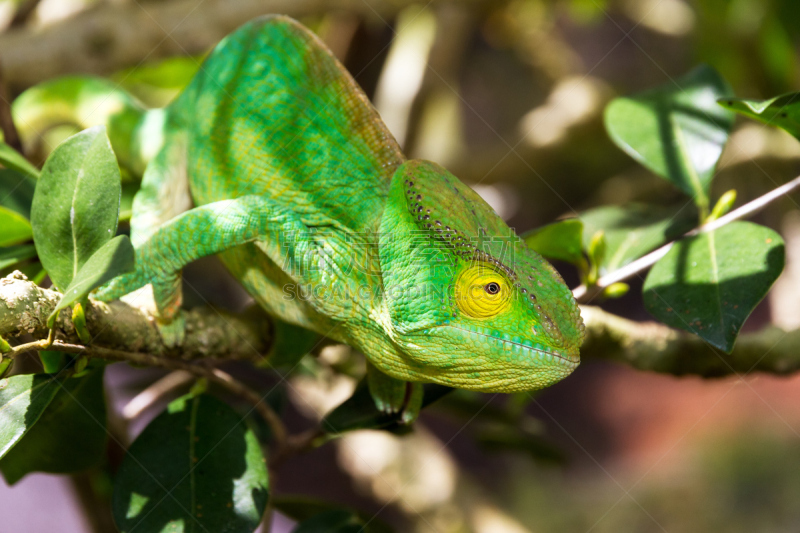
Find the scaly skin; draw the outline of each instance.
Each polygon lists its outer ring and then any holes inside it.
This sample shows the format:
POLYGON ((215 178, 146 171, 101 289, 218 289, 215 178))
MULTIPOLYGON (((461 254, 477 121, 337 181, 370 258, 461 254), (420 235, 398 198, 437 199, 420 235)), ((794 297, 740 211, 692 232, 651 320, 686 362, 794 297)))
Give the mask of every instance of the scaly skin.
MULTIPOLYGON (((370 372, 370 384, 380 408, 397 411, 401 402, 422 396, 383 376, 411 382, 432 382, 471 390, 510 392, 546 387, 569 375, 578 364, 583 328, 576 302, 556 271, 521 241, 479 196, 440 166, 426 161, 406 161, 388 130, 351 77, 312 33, 286 17, 266 17, 247 24, 220 42, 184 93, 165 110, 143 112, 121 162, 133 169, 146 164, 142 188, 135 201, 132 236, 137 247, 137 273, 113 281, 98 294, 110 300, 152 281, 167 336, 180 308, 179 275, 181 266, 199 257, 219 253, 225 265, 263 307, 276 316, 358 348, 380 372, 370 372), (187 186, 197 208, 176 217, 184 207, 173 200, 187 186)), ((135 106, 106 85, 83 97, 83 102, 113 95, 125 105, 105 117, 114 140, 126 135, 135 106), (124 114, 123 128, 114 128, 114 118, 124 114)), ((58 94, 58 85, 36 89, 21 97, 14 110, 23 114, 44 94, 58 94)))

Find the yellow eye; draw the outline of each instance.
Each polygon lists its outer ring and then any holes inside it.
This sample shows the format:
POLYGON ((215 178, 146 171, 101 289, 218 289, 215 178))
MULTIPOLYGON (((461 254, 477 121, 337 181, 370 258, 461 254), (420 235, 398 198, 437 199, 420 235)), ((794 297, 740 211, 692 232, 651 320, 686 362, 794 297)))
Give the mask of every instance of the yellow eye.
POLYGON ((456 280, 454 296, 459 309, 468 316, 475 318, 489 318, 497 315, 509 308, 511 301, 511 288, 506 278, 490 266, 479 264, 468 268, 462 272, 456 280))

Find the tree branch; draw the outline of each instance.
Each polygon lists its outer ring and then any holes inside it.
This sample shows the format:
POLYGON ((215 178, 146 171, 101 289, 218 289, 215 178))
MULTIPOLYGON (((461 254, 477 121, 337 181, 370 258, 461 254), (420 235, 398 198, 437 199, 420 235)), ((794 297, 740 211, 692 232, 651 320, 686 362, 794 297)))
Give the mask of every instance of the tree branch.
MULTIPOLYGON (((582 306, 581 310, 586 326, 586 339, 581 350, 582 357, 620 361, 638 369, 679 375, 688 374, 711 377, 756 370, 776 374, 788 374, 800 370, 800 330, 787 332, 775 327, 740 336, 731 355, 721 353, 696 336, 653 322, 636 322, 612 314, 592 306, 582 306)), ((227 375, 219 375, 216 369, 189 363, 200 358, 242 359, 260 362, 269 344, 269 319, 256 308, 241 316, 224 314, 208 309, 187 311, 187 336, 181 352, 177 353, 163 346, 151 316, 122 302, 94 303, 87 312, 87 327, 95 336, 94 344, 86 348, 88 354, 108 359, 127 360, 140 364, 190 371, 220 383, 232 390, 227 375)), ((37 287, 18 272, 0 280, 0 336, 7 339, 27 332, 43 340, 47 334, 45 320, 58 301, 59 293, 37 287)), ((56 325, 62 339, 56 348, 68 351, 83 350, 67 312, 63 312, 56 325)), ((242 395, 255 403, 258 397, 241 390, 242 395)), ((42 349, 36 344, 25 349, 42 349)))
POLYGON ((776 327, 769 327, 755 333, 740 335, 731 354, 726 354, 714 348, 695 335, 675 330, 655 322, 635 322, 615 315, 593 306, 582 306, 581 311, 586 327, 586 340, 581 349, 581 357, 603 359, 622 362, 638 369, 678 375, 690 374, 705 377, 717 377, 754 371, 783 375, 800 370, 800 330, 786 331, 776 327))
POLYGON ((758 212, 775 200, 800 188, 800 175, 792 180, 778 187, 717 219, 694 229, 688 232, 681 237, 614 271, 600 277, 596 284, 590 287, 581 284, 573 290, 573 296, 580 302, 586 302, 605 288, 613 284, 630 278, 648 269, 665 256, 673 245, 678 240, 713 231, 731 222, 748 217, 758 212))
MULTIPOLYGON (((93 344, 107 348, 184 360, 206 359, 227 360, 233 359, 263 362, 270 346, 272 330, 270 320, 260 308, 253 306, 242 314, 237 315, 208 308, 185 310, 187 338, 179 350, 165 346, 156 327, 155 318, 146 311, 119 301, 104 303, 90 300, 91 304, 86 311, 87 328, 93 337, 93 344)), ((20 273, 16 272, 0 280, 0 337, 7 339, 27 333, 39 339, 47 336, 46 320, 59 301, 60 293, 36 286, 20 273)), ((80 343, 69 313, 61 312, 55 328, 63 341, 70 343, 80 343)))
MULTIPOLYGON (((336 10, 345 10, 376 21, 392 17, 400 10, 412 4, 415 0, 241 0, 234 2, 227 0, 175 0, 167 2, 108 2, 42 30, 31 28, 15 28, 0 36, 0 59, 5 65, 8 83, 17 91, 53 77, 73 73, 108 74, 125 67, 134 66, 143 61, 178 55, 197 54, 205 52, 241 24, 255 17, 270 13, 282 13, 298 18, 336 10)), ((461 1, 468 4, 488 4, 488 0, 461 1)))

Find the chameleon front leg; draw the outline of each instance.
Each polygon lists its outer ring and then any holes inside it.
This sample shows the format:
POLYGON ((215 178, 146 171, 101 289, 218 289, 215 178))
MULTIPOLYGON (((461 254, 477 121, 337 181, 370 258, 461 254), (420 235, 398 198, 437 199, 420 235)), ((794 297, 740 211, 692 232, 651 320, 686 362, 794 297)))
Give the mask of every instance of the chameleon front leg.
MULTIPOLYGON (((220 201, 202 206, 183 213, 159 228, 136 251, 136 271, 116 278, 98 290, 95 297, 107 301, 118 298, 151 283, 158 313, 157 322, 165 343, 171 346, 181 345, 183 339, 184 329, 180 311, 182 301, 181 272, 183 266, 199 258, 216 254, 239 245, 258 240, 268 243, 268 247, 279 253, 282 238, 302 233, 307 228, 291 210, 280 206, 270 199, 259 196, 245 196, 237 199, 220 201)), ((301 242, 295 251, 294 257, 303 253, 301 242)))

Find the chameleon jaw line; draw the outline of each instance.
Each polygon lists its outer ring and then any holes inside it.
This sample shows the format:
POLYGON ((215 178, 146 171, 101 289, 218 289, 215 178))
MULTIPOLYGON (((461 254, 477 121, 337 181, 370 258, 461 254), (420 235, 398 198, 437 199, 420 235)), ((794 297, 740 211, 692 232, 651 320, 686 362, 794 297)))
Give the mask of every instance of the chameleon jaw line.
POLYGON ((447 327, 466 332, 466 333, 478 335, 492 339, 496 341, 518 346, 522 349, 541 353, 542 354, 552 356, 563 361, 568 366, 575 369, 580 363, 580 357, 573 358, 565 354, 544 350, 509 340, 501 339, 491 335, 474 331, 454 325, 447 324, 437 327, 447 327))

